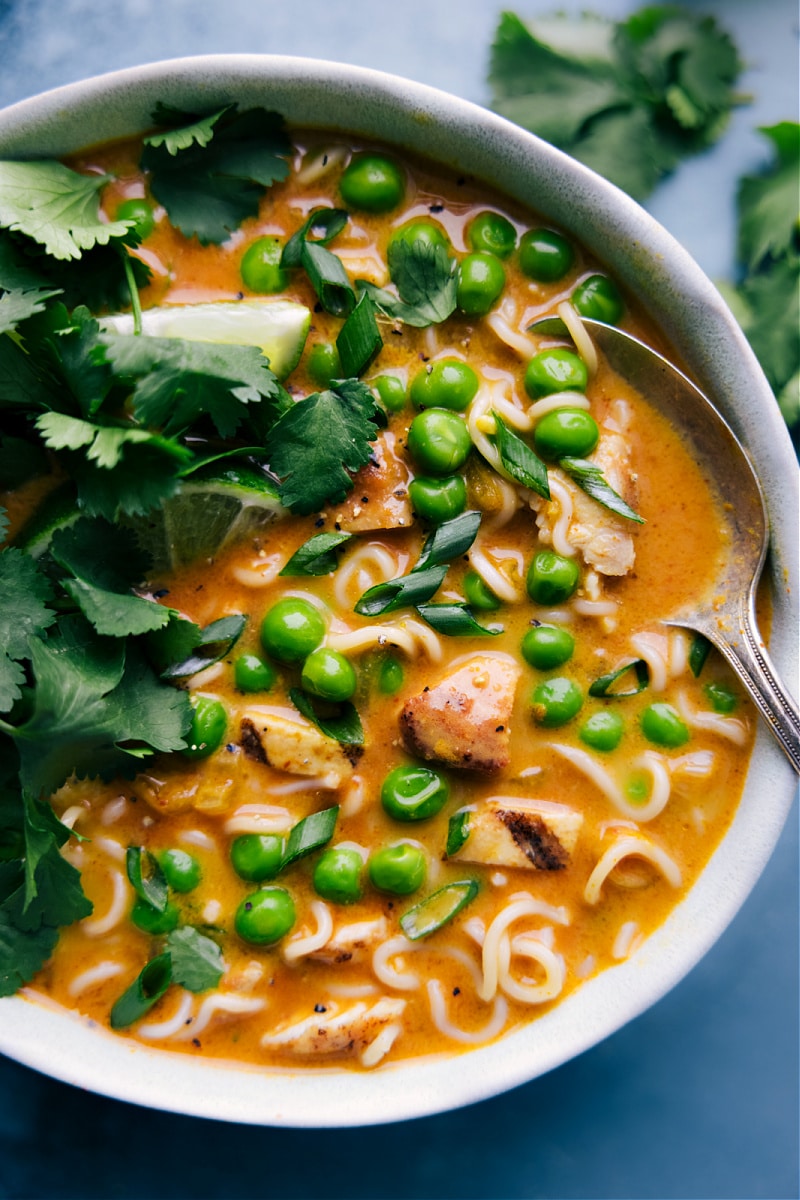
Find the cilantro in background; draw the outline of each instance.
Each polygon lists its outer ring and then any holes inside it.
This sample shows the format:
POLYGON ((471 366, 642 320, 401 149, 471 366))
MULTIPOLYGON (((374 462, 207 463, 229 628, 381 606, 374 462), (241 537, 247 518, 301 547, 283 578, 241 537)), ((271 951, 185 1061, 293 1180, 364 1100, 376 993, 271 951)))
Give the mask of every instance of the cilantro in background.
POLYGON ((660 180, 686 156, 710 146, 721 134, 733 106, 742 100, 733 90, 742 65, 733 42, 711 17, 700 17, 680 8, 655 6, 641 9, 625 21, 615 24, 589 14, 581 19, 561 18, 527 24, 512 12, 502 13, 491 51, 489 81, 493 90, 492 108, 565 151, 639 199, 646 197, 660 180))
POLYGON ((738 256, 744 272, 738 288, 728 290, 727 295, 775 394, 799 456, 800 446, 800 123, 783 122, 761 130, 771 142, 775 152, 772 164, 761 175, 742 178, 738 195, 739 231, 738 256))

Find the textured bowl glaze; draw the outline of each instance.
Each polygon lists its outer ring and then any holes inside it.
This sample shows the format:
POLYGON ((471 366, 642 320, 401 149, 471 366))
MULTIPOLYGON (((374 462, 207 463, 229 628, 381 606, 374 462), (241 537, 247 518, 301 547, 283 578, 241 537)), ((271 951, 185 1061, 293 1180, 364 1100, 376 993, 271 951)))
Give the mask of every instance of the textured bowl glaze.
MULTIPOLYGON (((792 691, 797 682, 798 470, 791 444, 766 381, 737 324, 710 281, 670 235, 622 192, 543 142, 481 108, 428 87, 374 71, 308 59, 236 55, 180 59, 122 71, 60 88, 0 112, 0 157, 58 157, 91 144, 138 133, 149 126, 156 101, 199 112, 235 100, 243 107, 260 105, 280 111, 291 124, 351 132, 405 148, 482 179, 573 233, 637 296, 701 387, 713 398, 748 449, 767 495, 773 547, 768 562, 775 597, 771 654, 792 691)), ((749 894, 775 846, 795 793, 795 776, 765 730, 760 730, 738 816, 693 889, 633 958, 591 980, 548 1013, 489 1047, 357 1073, 335 1069, 265 1070, 198 1060, 157 1050, 106 1033, 79 1017, 18 996, 0 1001, 0 1052, 56 1078, 122 1100, 183 1113, 241 1122, 304 1127, 366 1125, 432 1114, 483 1099, 535 1078, 594 1045, 645 1010, 672 988, 713 945, 749 894)))

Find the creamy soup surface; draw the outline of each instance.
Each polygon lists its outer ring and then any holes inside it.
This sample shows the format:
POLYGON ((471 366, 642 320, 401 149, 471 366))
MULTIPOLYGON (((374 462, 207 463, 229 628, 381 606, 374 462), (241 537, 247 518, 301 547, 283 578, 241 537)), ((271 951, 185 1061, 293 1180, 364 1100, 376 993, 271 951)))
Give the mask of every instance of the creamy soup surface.
MULTIPOLYGON (((210 754, 158 756, 133 780, 70 781, 51 798, 56 811, 84 840, 71 839, 62 851, 79 870, 94 913, 62 931, 55 952, 29 989, 102 1025, 146 964, 163 952, 167 935, 133 920, 137 898, 126 869, 128 847, 163 863, 167 851, 191 855, 186 891, 169 886, 169 920, 209 937, 222 951, 217 985, 197 992, 175 984, 118 1034, 167 1050, 274 1066, 377 1068, 407 1057, 460 1051, 487 1043, 536 1018, 592 976, 631 957, 691 887, 732 819, 751 751, 754 719, 725 665, 713 653, 695 676, 691 635, 661 622, 708 586, 728 545, 728 525, 689 446, 593 352, 570 300, 581 283, 606 270, 569 237, 573 261, 551 282, 530 277, 515 247, 502 262, 506 283, 487 313, 455 313, 423 329, 378 315, 384 345, 362 378, 390 400, 374 463, 359 471, 347 498, 306 516, 279 511, 210 557, 145 581, 145 593, 204 627, 225 616, 246 614, 244 632, 223 660, 176 686, 224 706, 225 732, 210 754), (465 607, 486 632, 450 635, 411 605, 369 616, 354 610, 367 588, 411 572, 438 525, 416 511, 414 479, 457 477, 462 511, 481 514, 476 536, 427 602, 465 607), (289 691, 303 688, 303 661, 284 663, 261 638, 262 620, 285 598, 302 601, 321 617, 323 646, 344 657, 354 671, 353 705, 363 728, 363 744, 338 743, 300 713, 289 691), (531 448, 540 420, 567 407, 591 415, 600 437, 584 454, 643 522, 617 515, 590 497, 551 455, 549 501, 513 478, 498 454, 496 415, 531 448), (468 364, 478 388, 455 412, 473 441, 466 461, 435 475, 407 444, 420 409, 412 384, 444 363, 468 364), (232 847, 283 846, 302 818, 338 807, 328 842, 259 878, 244 878, 232 847), (587 385, 533 395, 524 383, 530 360, 557 349, 585 363, 587 385), (351 533, 335 551, 336 569, 315 577, 280 575, 292 555, 317 534, 351 533), (575 588, 552 599, 531 582, 531 564, 541 554, 578 572, 575 588), (267 685, 243 691, 236 664, 247 654, 267 664, 267 685), (433 795, 428 809, 387 797, 387 778, 400 767, 400 787, 433 795), (276 898, 277 926, 260 923, 264 893, 276 898), (592 683, 616 672, 605 694, 589 694, 592 683), (568 322, 531 330, 545 316, 568 322)), ((343 203, 339 180, 362 145, 298 132, 289 177, 266 191, 259 211, 223 244, 203 246, 173 228, 139 168, 139 142, 87 151, 71 165, 112 175, 102 203, 110 219, 124 200, 147 198, 156 224, 136 252, 153 272, 142 307, 259 299, 240 269, 247 249, 266 235, 285 243, 316 207, 347 207, 350 220, 328 245, 351 278, 390 287, 386 248, 394 231, 420 219, 443 232, 460 263, 472 252, 471 230, 478 213, 503 214, 518 241, 527 230, 551 227, 478 184, 391 154, 402 170, 403 198, 385 214, 343 203)), ((321 345, 334 345, 343 319, 322 311, 305 272, 292 270, 282 290, 261 300, 292 299, 311 309, 311 325, 300 361, 284 382, 294 400, 320 390, 321 345)), ((626 296, 622 327, 648 338, 652 332, 626 296)), ((316 714, 341 715, 343 702, 314 698, 316 714)), ((31 489, 10 513, 19 528, 31 489)))

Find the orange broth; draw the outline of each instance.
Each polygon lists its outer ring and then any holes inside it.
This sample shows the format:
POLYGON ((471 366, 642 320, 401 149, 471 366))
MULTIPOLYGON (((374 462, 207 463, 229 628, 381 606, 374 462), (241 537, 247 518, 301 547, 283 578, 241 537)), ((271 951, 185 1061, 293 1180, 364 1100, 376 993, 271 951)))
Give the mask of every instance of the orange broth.
MULTIPOLYGON (((339 571, 320 578, 281 578, 253 587, 265 564, 284 561, 314 533, 337 527, 343 505, 309 517, 282 516, 248 540, 171 576, 150 581, 153 593, 201 626, 230 613, 248 614, 246 632, 219 670, 188 689, 221 699, 229 713, 225 743, 208 758, 189 763, 178 754, 154 762, 134 781, 68 783, 52 800, 58 813, 70 813, 83 840, 63 851, 78 868, 95 913, 67 929, 32 989, 104 1026, 116 999, 164 943, 134 927, 127 915, 135 897, 125 878, 124 848, 139 845, 155 853, 178 846, 197 857, 203 880, 190 893, 173 897, 184 923, 198 926, 220 943, 226 968, 217 992, 241 999, 194 1031, 204 999, 173 988, 124 1035, 165 1049, 265 1065, 366 1066, 417 1055, 462 1051, 533 1019, 590 977, 632 954, 690 889, 731 820, 744 780, 755 724, 737 685, 719 659, 710 658, 698 680, 684 664, 690 636, 659 623, 708 586, 728 537, 726 522, 691 451, 661 417, 601 363, 586 392, 602 431, 621 401, 630 419, 625 433, 635 476, 635 507, 646 522, 632 530, 636 562, 630 574, 588 581, 584 565, 576 598, 612 604, 613 616, 580 614, 571 600, 557 609, 576 640, 573 657, 558 671, 540 672, 521 659, 520 643, 527 629, 550 614, 526 596, 522 572, 543 543, 524 489, 516 488, 518 507, 503 524, 492 511, 492 469, 474 456, 467 470, 470 508, 489 503, 482 545, 519 593, 519 600, 478 618, 503 630, 493 639, 414 635, 415 651, 392 650, 404 673, 398 692, 382 694, 376 668, 388 649, 373 647, 350 655, 359 677, 354 702, 364 724, 364 748, 351 779, 332 791, 248 757, 241 743, 240 720, 255 705, 291 708, 287 689, 297 685, 298 671, 279 665, 276 686, 264 695, 245 695, 234 687, 233 661, 242 652, 260 653, 259 626, 270 606, 285 593, 307 595, 351 631, 383 622, 390 647, 393 629, 416 616, 407 610, 372 619, 352 612, 363 586, 354 578, 341 605, 336 580, 358 548, 375 543, 408 570, 430 530, 417 520, 408 528, 356 535, 341 554, 339 571), (428 864, 425 884, 411 897, 381 893, 364 877, 362 898, 347 906, 319 900, 311 881, 317 854, 296 863, 273 882, 291 892, 298 915, 293 930, 275 946, 248 945, 232 929, 236 909, 257 886, 239 878, 230 863, 231 821, 243 805, 262 803, 288 810, 291 824, 334 803, 341 805, 333 842, 360 846, 366 859, 377 847, 408 839, 422 847, 428 864), (439 815, 403 825, 382 811, 380 784, 392 766, 415 761, 402 741, 399 716, 408 699, 437 684, 454 661, 485 654, 510 656, 522 666, 510 722, 509 764, 496 774, 441 768, 451 793, 439 815), (446 857, 448 823, 454 813, 496 797, 555 802, 583 816, 577 841, 564 869, 550 870, 446 857), (709 732, 692 727, 687 745, 672 749, 652 745, 641 732, 638 716, 654 699, 709 712, 706 684, 713 678, 737 694, 736 712, 709 732), (399 916, 439 886, 466 878, 478 880, 479 894, 461 913, 427 938, 403 945, 376 971, 374 953, 400 933, 399 916), (549 908, 519 917, 499 940, 532 936, 549 953, 544 966, 523 939, 509 942, 511 984, 481 999, 482 941, 496 917, 525 894, 549 908), (645 633, 665 659, 666 683, 623 700, 591 699, 591 680, 639 656, 630 639, 645 633), (554 674, 566 674, 583 688, 584 706, 576 718, 556 729, 536 724, 530 699, 536 683, 554 674), (262 1038, 301 1023, 352 1011, 353 1029, 326 1054, 320 1044, 262 1044, 262 1038), (673 880, 653 861, 634 853, 608 874, 593 902, 586 900, 587 883, 608 847, 629 834, 645 840, 674 864, 673 880), (291 947, 320 930, 319 903, 325 904, 334 930, 365 921, 367 933, 347 950, 317 948, 292 960, 291 947), (618 747, 605 753, 587 747, 579 735, 584 719, 607 707, 624 716, 625 733, 618 747), (655 755, 668 782, 669 800, 652 820, 636 820, 656 784, 640 764, 655 755), (616 783, 627 807, 620 807, 556 746, 581 751, 616 783), (404 1002, 402 1011, 364 1033, 355 1009, 386 997, 404 1002), (521 1000, 513 981, 529 994, 560 969, 564 977, 552 999, 521 1000), (85 973, 109 963, 108 977, 77 987, 85 973), (121 892, 125 914, 100 933, 121 892), (437 1019, 430 979, 437 982, 446 1017, 437 1019), (724 721, 735 724, 741 745, 724 735, 724 721), (382 1029, 382 1047, 367 1053, 382 1029)), ((173 229, 163 213, 139 252, 154 273, 142 305, 250 298, 238 270, 245 248, 265 233, 288 239, 315 206, 336 205, 341 161, 312 184, 298 184, 296 170, 320 138, 299 133, 293 172, 264 196, 260 212, 221 246, 201 246, 173 229)), ((390 230, 419 215, 441 223, 459 257, 468 251, 465 230, 475 214, 488 208, 506 214, 520 234, 535 218, 478 185, 406 159, 407 193, 401 207, 384 217, 357 212, 329 249, 360 250, 384 261, 390 230)), ((432 332, 384 323, 384 347, 365 379, 393 370, 408 381, 432 359, 454 355, 471 363, 484 382, 502 380, 523 410, 531 406, 521 383, 526 363, 483 319, 455 314, 432 332)), ((504 265, 518 331, 555 309, 598 264, 576 246, 574 267, 558 284, 539 284, 522 275, 514 254, 504 265)), ((140 144, 133 141, 81 154, 72 165, 117 177, 104 191, 104 210, 112 216, 120 200, 149 194, 137 165, 140 144)), ((342 322, 314 309, 316 298, 302 272, 293 273, 287 296, 310 306, 314 316, 303 359, 286 384, 297 399, 316 389, 305 368, 311 344, 334 339, 342 322)), ((415 471, 404 442, 413 413, 409 406, 388 418, 402 464, 415 471)), ((442 592, 461 598, 467 563, 457 562, 449 572, 442 592)), ((629 302, 624 327, 653 340, 647 322, 629 302)), ((570 341, 532 335, 540 350, 570 341)))

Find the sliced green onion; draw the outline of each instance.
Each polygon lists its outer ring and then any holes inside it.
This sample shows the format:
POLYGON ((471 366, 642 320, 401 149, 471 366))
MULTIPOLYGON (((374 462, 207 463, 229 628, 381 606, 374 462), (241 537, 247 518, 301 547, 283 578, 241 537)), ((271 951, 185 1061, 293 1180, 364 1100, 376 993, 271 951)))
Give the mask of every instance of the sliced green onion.
POLYGON ((349 541, 352 536, 350 533, 340 531, 321 533, 313 536, 297 549, 280 572, 280 576, 301 577, 313 577, 326 575, 335 571, 338 565, 338 560, 334 552, 336 548, 349 541))
POLYGON ((172 965, 170 952, 165 952, 146 964, 131 986, 122 994, 112 1007, 109 1020, 112 1029, 125 1029, 146 1014, 165 993, 172 981, 172 965))
POLYGON ((423 603, 416 606, 419 613, 428 624, 439 633, 449 636, 494 636, 501 632, 500 628, 488 628, 477 621, 469 607, 464 604, 450 602, 448 603, 423 603))
POLYGON ((334 806, 311 814, 296 824, 290 832, 280 870, 282 870, 313 851, 327 844, 332 838, 339 812, 339 806, 334 806))
POLYGON ((281 254, 280 268, 296 268, 302 266, 302 252, 304 243, 308 240, 312 240, 323 245, 332 240, 345 226, 350 215, 343 209, 327 208, 318 210, 310 215, 304 224, 287 242, 281 254), (311 233, 316 236, 310 238, 311 233))
POLYGON ((452 919, 469 903, 477 896, 479 889, 477 883, 473 878, 448 884, 427 897, 401 916, 400 925, 406 937, 413 941, 418 940, 436 931, 452 919))
POLYGON ((168 896, 168 886, 161 867, 157 860, 149 851, 139 846, 129 846, 126 853, 126 869, 128 878, 137 895, 159 913, 163 913, 166 909, 168 896))
POLYGON ((365 591, 355 605, 355 611, 361 615, 374 616, 405 607, 413 607, 430 599, 440 587, 448 570, 448 564, 444 563, 414 570, 407 575, 375 585, 365 591))
POLYGON ((477 535, 481 520, 481 512, 469 510, 441 523, 426 540, 414 571, 418 571, 427 566, 449 563, 469 550, 477 535))
POLYGON ((176 679, 188 677, 212 665, 228 655, 238 640, 246 625, 247 616, 243 614, 234 614, 216 620, 200 631, 200 637, 188 657, 167 667, 162 673, 161 679, 176 679))
POLYGON ((591 684, 588 690, 590 697, 624 698, 637 695, 648 686, 650 677, 649 668, 646 662, 642 659, 638 659, 623 666, 617 670, 600 677, 591 684), (632 670, 635 674, 636 686, 628 690, 611 690, 614 684, 632 670))
POLYGON ((344 316, 350 313, 355 304, 355 296, 348 276, 340 259, 320 244, 306 241, 303 245, 302 254, 302 264, 325 311, 335 316, 344 316))
POLYGON ((541 335, 547 336, 564 337, 568 338, 571 336, 565 322, 559 317, 544 317, 536 320, 527 327, 527 331, 541 335))
POLYGON ((578 486, 599 503, 617 515, 641 524, 646 523, 608 483, 599 467, 589 460, 566 456, 559 459, 559 466, 566 471, 578 486))
POLYGON ((504 470, 519 483, 535 492, 546 499, 551 499, 546 465, 517 434, 507 427, 497 413, 493 411, 492 415, 496 424, 494 439, 504 470))
POLYGON ((462 810, 452 815, 449 820, 445 854, 449 857, 455 854, 461 849, 468 839, 470 831, 470 810, 462 810))
POLYGON ((693 675, 698 678, 704 666, 711 649, 711 642, 703 635, 699 633, 695 633, 692 640, 689 651, 688 658, 689 665, 693 675))
POLYGON ((382 348, 383 341, 375 316, 375 306, 367 293, 362 292, 358 301, 344 323, 336 339, 343 375, 347 377, 359 377, 367 370, 382 348))
POLYGON ((316 710, 310 697, 300 689, 292 688, 289 693, 291 701, 300 712, 327 736, 345 745, 362 745, 364 741, 363 727, 357 711, 349 700, 335 705, 326 705, 326 709, 334 709, 332 713, 327 712, 321 713, 316 710))

